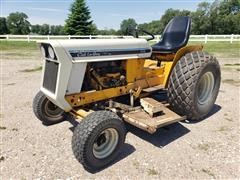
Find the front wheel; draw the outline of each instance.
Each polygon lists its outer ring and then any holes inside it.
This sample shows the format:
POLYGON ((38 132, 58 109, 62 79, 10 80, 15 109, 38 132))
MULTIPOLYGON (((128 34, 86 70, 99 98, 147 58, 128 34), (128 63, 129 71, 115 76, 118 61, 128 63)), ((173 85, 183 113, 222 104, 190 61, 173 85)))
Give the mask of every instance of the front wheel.
POLYGON ((212 109, 218 94, 220 85, 221 77, 220 67, 218 62, 215 57, 212 56, 207 53, 200 51, 195 51, 187 54, 181 58, 173 69, 171 73, 168 85, 168 93, 169 101, 170 105, 174 111, 181 115, 186 115, 188 119, 197 120, 201 119, 207 115, 212 109))
POLYGON ((63 121, 66 117, 66 113, 61 109, 50 101, 40 90, 36 95, 33 101, 33 111, 35 115, 38 119, 42 121, 42 123, 46 125, 50 125, 58 123, 63 121))
POLYGON ((126 131, 125 126, 123 122, 115 113, 108 111, 98 111, 92 113, 82 120, 75 129, 73 134, 72 141, 72 149, 74 154, 76 158, 83 166, 87 170, 91 172, 95 172, 103 168, 108 165, 116 158, 124 143, 125 139, 126 131))

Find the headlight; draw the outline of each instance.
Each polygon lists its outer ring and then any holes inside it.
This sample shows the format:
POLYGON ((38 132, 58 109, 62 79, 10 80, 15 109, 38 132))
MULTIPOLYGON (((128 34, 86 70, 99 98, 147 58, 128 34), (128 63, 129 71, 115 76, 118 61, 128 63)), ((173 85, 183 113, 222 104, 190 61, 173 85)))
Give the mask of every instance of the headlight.
POLYGON ((55 58, 55 54, 53 48, 50 46, 48 46, 48 53, 50 58, 53 59, 55 58))
POLYGON ((42 56, 44 59, 46 56, 46 52, 44 47, 42 46, 40 47, 42 56))

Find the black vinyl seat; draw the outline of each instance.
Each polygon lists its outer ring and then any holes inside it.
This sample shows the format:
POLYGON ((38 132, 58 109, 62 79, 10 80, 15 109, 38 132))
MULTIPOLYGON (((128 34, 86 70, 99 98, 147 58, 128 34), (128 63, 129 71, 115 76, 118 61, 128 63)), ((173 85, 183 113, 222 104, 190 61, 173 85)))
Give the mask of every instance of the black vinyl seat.
POLYGON ((167 25, 163 32, 161 40, 157 43, 152 46, 152 49, 153 53, 173 53, 177 51, 179 49, 187 44, 189 37, 190 34, 191 18, 187 16, 180 16, 172 19, 167 25))

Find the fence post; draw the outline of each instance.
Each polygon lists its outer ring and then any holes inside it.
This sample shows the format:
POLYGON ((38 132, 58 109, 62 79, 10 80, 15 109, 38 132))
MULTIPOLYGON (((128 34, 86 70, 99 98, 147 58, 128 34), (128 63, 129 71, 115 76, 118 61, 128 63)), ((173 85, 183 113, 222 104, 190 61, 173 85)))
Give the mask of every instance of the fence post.
POLYGON ((233 40, 234 34, 231 34, 230 43, 233 43, 233 40))
POLYGON ((68 39, 71 39, 71 35, 68 35, 68 39))
POLYGON ((93 36, 89 35, 89 39, 92 39, 92 37, 93 36))
POLYGON ((27 36, 28 44, 30 41, 30 35, 27 36))
POLYGON ((204 41, 206 45, 208 38, 208 34, 206 34, 205 37, 205 41, 204 41))
POLYGON ((50 36, 48 35, 47 34, 47 39, 50 40, 50 36))
POLYGON ((6 39, 9 40, 9 35, 6 35, 6 39))

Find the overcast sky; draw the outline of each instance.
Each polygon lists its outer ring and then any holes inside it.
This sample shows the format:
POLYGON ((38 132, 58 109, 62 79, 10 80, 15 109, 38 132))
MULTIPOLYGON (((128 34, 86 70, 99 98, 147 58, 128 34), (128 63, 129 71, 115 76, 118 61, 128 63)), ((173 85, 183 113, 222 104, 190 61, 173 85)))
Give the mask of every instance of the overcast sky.
MULTIPOLYGON (((149 22, 152 20, 158 20, 167 8, 194 10, 196 9, 198 3, 202 2, 204 0, 87 0, 86 2, 91 12, 92 19, 99 29, 109 28, 118 29, 120 22, 124 19, 130 18, 134 18, 138 23, 149 22)), ((63 25, 66 18, 69 12, 70 5, 74 0, 0 0, 1 10, 1 15, 6 17, 9 13, 18 11, 23 12, 27 14, 32 25, 33 24, 44 24, 42 23, 52 24, 56 25, 59 24, 63 25)), ((206 0, 204 1, 212 2, 212 0, 206 0)))

